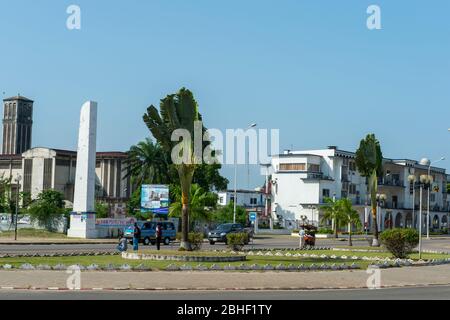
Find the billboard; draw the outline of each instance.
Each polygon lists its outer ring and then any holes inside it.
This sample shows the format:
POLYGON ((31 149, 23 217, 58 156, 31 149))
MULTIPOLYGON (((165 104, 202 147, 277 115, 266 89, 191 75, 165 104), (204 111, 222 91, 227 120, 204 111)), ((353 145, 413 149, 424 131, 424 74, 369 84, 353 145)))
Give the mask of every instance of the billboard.
POLYGON ((141 196, 141 211, 146 212, 151 212, 155 214, 159 214, 168 215, 169 207, 169 187, 166 185, 142 185, 141 196))

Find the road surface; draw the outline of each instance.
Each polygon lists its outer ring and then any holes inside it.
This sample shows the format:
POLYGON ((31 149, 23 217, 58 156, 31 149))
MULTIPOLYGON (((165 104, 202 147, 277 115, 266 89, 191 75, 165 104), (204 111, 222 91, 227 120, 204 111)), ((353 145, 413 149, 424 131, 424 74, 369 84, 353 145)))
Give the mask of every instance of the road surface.
POLYGON ((306 291, 200 291, 119 291, 104 291, 100 292, 94 291, 81 292, 39 291, 26 291, 0 290, 0 300, 113 300, 178 300, 182 301, 197 300, 257 300, 261 301, 268 300, 450 300, 450 286, 436 286, 434 287, 422 287, 398 288, 374 290, 362 289, 364 290, 328 290, 306 291))

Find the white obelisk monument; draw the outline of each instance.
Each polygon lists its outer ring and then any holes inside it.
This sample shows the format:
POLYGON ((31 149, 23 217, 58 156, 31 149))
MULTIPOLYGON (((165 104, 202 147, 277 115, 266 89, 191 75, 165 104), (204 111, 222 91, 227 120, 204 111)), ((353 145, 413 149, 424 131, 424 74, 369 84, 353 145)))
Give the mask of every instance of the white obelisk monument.
POLYGON ((79 132, 75 185, 74 203, 73 212, 71 213, 70 226, 68 233, 68 237, 88 239, 97 237, 97 233, 95 227, 95 188, 96 176, 95 172, 96 158, 96 144, 97 122, 97 103, 89 101, 82 106, 80 119, 79 132))

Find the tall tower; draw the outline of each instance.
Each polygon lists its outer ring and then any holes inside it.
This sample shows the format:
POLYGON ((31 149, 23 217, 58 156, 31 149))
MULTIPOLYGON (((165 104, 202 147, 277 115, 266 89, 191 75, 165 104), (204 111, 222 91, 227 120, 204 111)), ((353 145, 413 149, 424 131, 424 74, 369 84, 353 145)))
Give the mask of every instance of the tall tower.
POLYGON ((33 116, 33 101, 19 95, 18 96, 9 98, 3 100, 4 104, 3 129, 3 141, 2 154, 5 155, 21 154, 31 148, 33 116))

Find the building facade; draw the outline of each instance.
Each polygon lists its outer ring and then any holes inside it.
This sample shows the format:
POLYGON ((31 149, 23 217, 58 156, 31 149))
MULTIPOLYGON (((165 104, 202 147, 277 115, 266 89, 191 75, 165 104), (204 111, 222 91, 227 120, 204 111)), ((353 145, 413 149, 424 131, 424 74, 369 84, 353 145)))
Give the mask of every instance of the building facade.
MULTIPOLYGON (((73 151, 44 148, 33 148, 20 155, 0 155, 0 177, 7 179, 11 178, 15 191, 18 185, 21 192, 29 196, 32 200, 37 198, 42 191, 49 190, 56 190, 63 194, 68 206, 72 205, 74 198, 74 187, 77 153, 73 151), (17 177, 21 177, 21 181, 17 182, 17 177)), ((126 153, 118 152, 98 152, 96 163, 96 199, 109 205, 111 213, 118 216, 125 213, 125 204, 130 197, 131 185, 130 179, 126 177, 126 171, 122 170, 124 166, 123 162, 126 158, 126 153)))
MULTIPOLYGON (((248 190, 236 190, 236 198, 237 196, 236 205, 246 208, 259 207, 264 206, 264 200, 262 191, 248 190)), ((234 190, 228 190, 226 191, 222 191, 218 192, 218 204, 221 206, 226 206, 230 204, 230 203, 234 203, 235 194, 234 190)))
MULTIPOLYGON (((317 225, 323 225, 321 208, 325 203, 325 198, 339 199, 344 198, 349 198, 360 215, 361 222, 368 228, 372 227, 367 179, 361 176, 357 169, 355 159, 355 153, 341 150, 335 147, 322 150, 294 151, 287 151, 283 154, 274 156, 272 160, 272 218, 288 228, 297 228, 300 222, 306 220, 317 225)), ((383 174, 378 181, 380 198, 379 205, 378 222, 380 230, 396 227, 402 228, 409 227, 418 227, 420 192, 420 175, 428 175, 428 167, 424 166, 413 160, 401 159, 383 159, 383 174), (417 183, 410 183, 409 176, 414 176, 417 183)), ((443 168, 431 167, 431 174, 433 181, 430 190, 430 229, 436 231, 448 228, 450 205, 447 193, 447 186, 448 176, 443 168)), ((426 228, 426 216, 428 200, 428 190, 424 190, 422 199, 423 217, 423 228, 426 228)))
MULTIPOLYGON (((19 190, 33 200, 44 190, 56 190, 63 194, 68 206, 72 205, 74 198, 74 188, 77 152, 73 151, 39 147, 32 149, 33 101, 20 95, 4 100, 3 133, 3 145, 0 157, 0 179, 11 179, 12 187, 12 196, 19 190)), ((124 164, 127 154, 123 152, 96 152, 96 199, 108 204, 111 216, 119 217, 125 214, 126 203, 129 199, 133 190, 124 164)))

